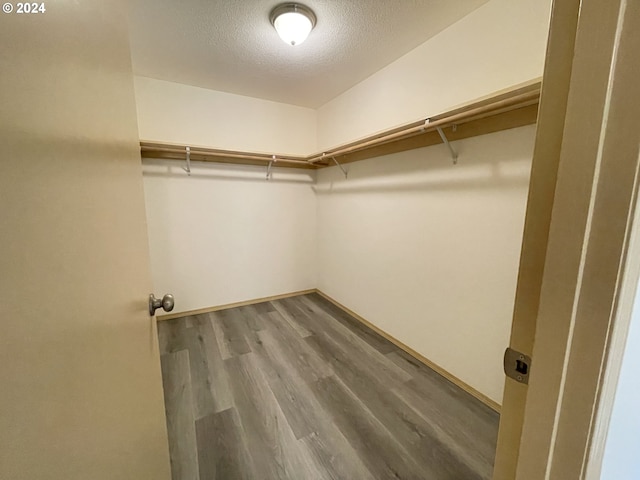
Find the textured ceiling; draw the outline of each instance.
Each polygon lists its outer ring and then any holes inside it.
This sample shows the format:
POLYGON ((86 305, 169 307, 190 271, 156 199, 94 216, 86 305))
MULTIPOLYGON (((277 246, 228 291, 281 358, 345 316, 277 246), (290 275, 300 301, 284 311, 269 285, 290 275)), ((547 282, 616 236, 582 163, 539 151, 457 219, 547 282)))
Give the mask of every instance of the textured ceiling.
POLYGON ((488 0, 305 0, 301 2, 313 9, 318 19, 316 26, 302 46, 291 47, 282 42, 269 22, 269 13, 280 0, 132 0, 130 20, 132 57, 135 74, 148 77, 281 102, 317 108, 414 48, 477 8, 488 0))

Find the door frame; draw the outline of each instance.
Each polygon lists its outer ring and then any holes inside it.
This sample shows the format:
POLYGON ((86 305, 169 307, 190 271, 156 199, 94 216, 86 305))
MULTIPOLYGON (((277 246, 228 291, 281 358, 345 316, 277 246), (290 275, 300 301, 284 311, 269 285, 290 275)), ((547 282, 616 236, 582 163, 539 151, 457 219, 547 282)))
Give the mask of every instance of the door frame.
MULTIPOLYGON (((532 357, 537 318, 556 184, 573 63, 574 48, 580 0, 567 0, 553 2, 539 108, 536 135, 530 179, 512 325, 509 347, 532 357)), ((528 389, 526 385, 517 382, 508 377, 505 381, 493 478, 497 480, 512 480, 516 473, 528 389)))
POLYGON ((627 260, 638 187, 640 91, 636 85, 640 64, 636 53, 640 47, 640 3, 623 0, 577 2, 555 0, 553 9, 539 121, 516 302, 512 340, 533 345, 531 377, 529 388, 507 379, 494 479, 512 479, 583 478, 592 457, 592 447, 599 434, 595 427, 606 363, 611 347, 611 332, 621 311, 620 287, 629 264, 627 260), (566 113, 553 121, 544 109, 548 102, 555 101, 560 109, 564 98, 566 102, 566 113), (537 284, 525 267, 533 261, 541 261, 544 268, 537 284), (556 158, 557 167, 545 181, 539 179, 540 167, 552 165, 556 158), (568 96, 562 97, 562 87, 551 80, 568 79, 568 96), (526 229, 536 222, 543 223, 549 221, 546 237, 543 228, 526 229), (578 21, 572 30, 568 19, 573 7, 578 21), (528 317, 517 309, 528 302, 528 317), (515 433, 521 427, 523 433, 507 438, 506 432, 515 433), (567 45, 573 40, 573 50, 569 59, 567 45), (531 217, 532 212, 543 212, 542 219, 531 217), (526 246, 536 242, 545 244, 532 249, 526 246), (545 211, 540 205, 552 205, 545 211))

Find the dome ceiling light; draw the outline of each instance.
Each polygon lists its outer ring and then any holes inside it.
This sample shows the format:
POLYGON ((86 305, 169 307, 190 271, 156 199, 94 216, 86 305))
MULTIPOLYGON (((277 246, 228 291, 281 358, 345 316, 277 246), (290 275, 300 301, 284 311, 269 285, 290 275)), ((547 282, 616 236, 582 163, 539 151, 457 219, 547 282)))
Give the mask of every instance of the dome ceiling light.
POLYGON ((286 43, 293 46, 299 45, 305 41, 309 34, 316 24, 316 17, 312 10, 303 5, 294 3, 286 3, 277 6, 273 9, 270 15, 271 22, 282 40, 286 43))

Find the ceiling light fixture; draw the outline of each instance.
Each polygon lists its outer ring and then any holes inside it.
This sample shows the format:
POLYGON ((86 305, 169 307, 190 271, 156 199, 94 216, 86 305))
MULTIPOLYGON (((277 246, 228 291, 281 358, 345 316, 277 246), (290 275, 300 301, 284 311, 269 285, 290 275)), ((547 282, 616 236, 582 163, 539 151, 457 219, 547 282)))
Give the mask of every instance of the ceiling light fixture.
POLYGON ((282 40, 286 43, 294 46, 303 43, 306 39, 316 23, 316 17, 312 10, 303 5, 292 3, 287 3, 276 6, 273 10, 270 15, 271 22, 282 40))

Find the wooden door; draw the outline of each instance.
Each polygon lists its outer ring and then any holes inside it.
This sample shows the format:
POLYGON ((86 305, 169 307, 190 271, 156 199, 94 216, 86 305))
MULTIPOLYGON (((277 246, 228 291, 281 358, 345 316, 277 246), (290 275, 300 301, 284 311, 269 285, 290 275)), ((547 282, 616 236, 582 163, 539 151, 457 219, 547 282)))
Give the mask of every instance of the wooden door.
POLYGON ((588 461, 595 409, 612 319, 617 308, 618 285, 624 273, 628 236, 637 186, 639 104, 640 92, 637 87, 638 3, 621 0, 603 2, 594 1, 558 1, 554 3, 533 167, 511 343, 512 347, 533 356, 530 386, 526 387, 508 379, 505 392, 494 478, 528 480, 582 478, 588 461))
POLYGON ((155 325, 147 312, 146 300, 151 290, 148 247, 125 2, 95 0, 78 2, 45 2, 45 12, 22 14, 16 12, 0 14, 0 235, 0 300, 2 324, 0 342, 0 478, 16 480, 77 479, 161 480, 170 478, 170 473, 161 380, 155 325))

